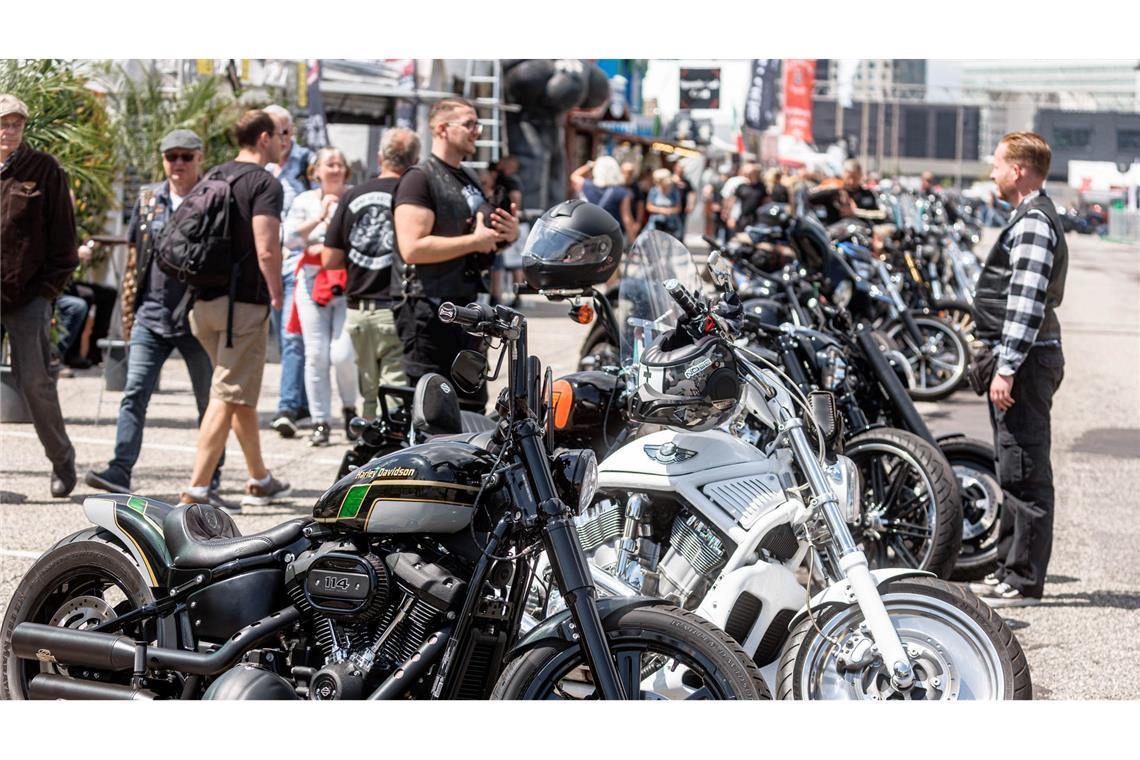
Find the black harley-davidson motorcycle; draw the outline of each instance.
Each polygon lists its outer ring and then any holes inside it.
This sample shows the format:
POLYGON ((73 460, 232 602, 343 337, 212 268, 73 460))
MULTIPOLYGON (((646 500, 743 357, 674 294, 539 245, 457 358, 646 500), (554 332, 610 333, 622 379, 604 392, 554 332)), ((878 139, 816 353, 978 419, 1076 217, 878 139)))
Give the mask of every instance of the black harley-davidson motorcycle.
MULTIPOLYGON (((598 471, 593 451, 553 449, 538 360, 528 355, 525 317, 507 307, 441 305, 440 318, 502 344, 508 359, 509 385, 498 400, 499 424, 487 432, 440 436, 381 456, 346 475, 320 497, 310 519, 293 519, 264 532, 242 536, 229 516, 208 505, 173 506, 127 494, 87 498, 83 507, 95 526, 63 539, 37 561, 19 584, 0 630, 2 697, 16 699, 387 699, 768 698, 768 690, 756 667, 725 633, 692 614, 650 598, 598 599, 572 519, 592 497, 598 471), (568 609, 521 636, 524 603, 539 550, 544 550, 568 609), (661 668, 684 674, 670 693, 649 690, 661 668)), ((460 418, 456 394, 441 377, 414 400, 412 414, 428 422, 460 418)))

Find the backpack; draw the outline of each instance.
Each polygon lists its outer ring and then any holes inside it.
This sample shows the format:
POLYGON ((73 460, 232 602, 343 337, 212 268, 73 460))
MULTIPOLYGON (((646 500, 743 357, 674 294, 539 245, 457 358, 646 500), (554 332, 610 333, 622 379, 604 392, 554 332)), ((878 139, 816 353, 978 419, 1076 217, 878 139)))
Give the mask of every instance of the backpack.
POLYGON ((244 164, 229 176, 218 167, 208 173, 185 198, 166 223, 156 249, 156 263, 165 274, 188 285, 187 294, 176 309, 179 313, 188 308, 194 291, 206 288, 228 287, 230 300, 227 324, 227 347, 232 346, 232 313, 239 266, 250 252, 245 250, 239 258, 235 258, 232 230, 235 201, 232 188, 236 181, 252 171, 262 169, 256 164, 244 164))
POLYGON ((194 288, 213 288, 229 285, 240 259, 235 261, 232 243, 233 185, 238 179, 253 170, 261 170, 257 164, 247 164, 228 177, 219 169, 212 170, 194 188, 168 220, 157 248, 157 263, 165 274, 194 288))

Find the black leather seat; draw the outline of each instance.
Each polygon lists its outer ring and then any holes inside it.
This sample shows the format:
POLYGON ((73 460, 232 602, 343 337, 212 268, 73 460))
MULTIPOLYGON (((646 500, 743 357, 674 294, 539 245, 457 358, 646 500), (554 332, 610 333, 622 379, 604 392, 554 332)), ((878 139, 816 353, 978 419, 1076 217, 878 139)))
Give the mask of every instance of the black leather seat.
POLYGON ((474 412, 466 411, 461 411, 462 432, 480 432, 493 431, 497 426, 497 422, 485 415, 474 412))
POLYGON ((207 504, 192 504, 178 507, 166 515, 163 524, 165 541, 173 559, 174 566, 180 568, 211 568, 232 560, 266 553, 289 545, 299 538, 306 521, 302 519, 291 520, 259 533, 243 536, 230 516, 223 511, 207 504))

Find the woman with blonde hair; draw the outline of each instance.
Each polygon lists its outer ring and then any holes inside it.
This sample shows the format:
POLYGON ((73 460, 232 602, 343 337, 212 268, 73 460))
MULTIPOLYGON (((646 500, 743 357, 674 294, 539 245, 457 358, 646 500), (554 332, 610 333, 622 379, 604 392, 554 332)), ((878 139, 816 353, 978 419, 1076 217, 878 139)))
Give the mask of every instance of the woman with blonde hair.
POLYGON ((313 423, 310 446, 328 445, 331 422, 331 396, 330 367, 334 369, 347 432, 347 423, 355 414, 356 399, 359 394, 356 361, 350 337, 343 329, 347 313, 344 291, 346 270, 326 270, 321 267, 321 250, 328 224, 335 212, 340 196, 345 192, 351 173, 343 153, 332 147, 319 150, 309 170, 309 177, 317 186, 298 195, 290 209, 284 224, 285 245, 292 251, 300 250, 303 254, 298 264, 294 308, 287 330, 302 333, 305 349, 304 381, 313 423))
POLYGON ((661 168, 653 172, 653 187, 648 194, 646 208, 649 216, 646 228, 664 231, 680 239, 683 233, 682 209, 680 195, 669 169, 661 168))
POLYGON ((625 180, 618 162, 613 157, 605 155, 580 167, 571 174, 570 180, 573 191, 580 198, 602 207, 621 224, 627 245, 635 238, 638 231, 632 212, 631 192, 624 184, 625 180))

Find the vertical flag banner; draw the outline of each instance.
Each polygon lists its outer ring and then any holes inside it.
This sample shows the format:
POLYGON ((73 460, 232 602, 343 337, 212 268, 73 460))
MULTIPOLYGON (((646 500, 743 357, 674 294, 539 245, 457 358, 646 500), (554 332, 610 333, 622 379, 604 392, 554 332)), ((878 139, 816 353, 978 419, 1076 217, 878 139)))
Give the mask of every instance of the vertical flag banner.
POLYGON ((781 67, 781 59, 753 59, 752 64, 750 84, 745 103, 745 125, 749 128, 762 131, 773 123, 776 104, 777 80, 781 67))
POLYGON ((816 61, 812 59, 789 59, 784 61, 785 75, 785 124, 784 133, 797 138, 806 143, 812 143, 812 99, 816 61))

